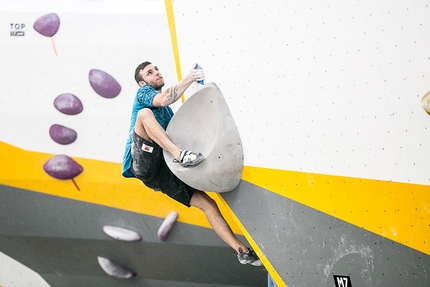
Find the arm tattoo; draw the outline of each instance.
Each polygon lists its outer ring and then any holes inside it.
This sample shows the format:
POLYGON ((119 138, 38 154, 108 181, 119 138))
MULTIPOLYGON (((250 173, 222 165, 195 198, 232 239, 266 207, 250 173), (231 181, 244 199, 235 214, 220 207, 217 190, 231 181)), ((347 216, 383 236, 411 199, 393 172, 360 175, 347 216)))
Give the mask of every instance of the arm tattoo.
POLYGON ((176 85, 172 87, 167 89, 166 92, 167 99, 168 99, 170 103, 173 103, 179 99, 180 95, 178 92, 178 89, 176 85))

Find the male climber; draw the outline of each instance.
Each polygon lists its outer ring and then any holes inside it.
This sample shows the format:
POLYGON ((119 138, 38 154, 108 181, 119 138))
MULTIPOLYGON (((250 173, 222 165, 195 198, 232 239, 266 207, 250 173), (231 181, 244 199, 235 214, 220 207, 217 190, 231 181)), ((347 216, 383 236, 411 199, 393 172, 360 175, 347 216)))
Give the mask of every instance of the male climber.
POLYGON ((163 149, 171 153, 177 164, 191 167, 197 165, 204 159, 202 154, 180 148, 171 141, 165 131, 173 115, 173 111, 169 106, 178 100, 188 87, 194 82, 204 80, 204 71, 196 68, 196 64, 185 77, 175 85, 163 91, 164 80, 157 67, 146 61, 137 66, 135 73, 135 79, 139 87, 134 100, 131 116, 129 135, 124 156, 122 173, 124 177, 135 177, 139 179, 148 187, 156 191, 160 191, 188 207, 193 206, 202 210, 205 214, 214 231, 231 247, 235 250, 240 263, 260 266, 261 262, 255 252, 241 243, 234 234, 222 215, 215 201, 204 192, 193 188, 179 180, 169 169, 163 157, 163 149))

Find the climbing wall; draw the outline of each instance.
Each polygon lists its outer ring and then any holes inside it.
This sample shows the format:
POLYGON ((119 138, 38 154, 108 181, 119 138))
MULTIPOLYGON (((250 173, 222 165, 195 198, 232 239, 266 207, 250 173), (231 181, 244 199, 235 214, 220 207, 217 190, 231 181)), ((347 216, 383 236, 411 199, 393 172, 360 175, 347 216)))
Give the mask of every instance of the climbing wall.
POLYGON ((244 175, 245 179, 234 192, 221 194, 223 198, 232 210, 249 238, 253 241, 266 267, 279 286, 302 286, 306 284, 313 286, 343 286, 333 284, 339 280, 347 286, 427 286, 429 282, 427 274, 430 261, 428 246, 424 243, 428 242, 428 233, 420 232, 428 226, 427 211, 415 208, 428 200, 428 188, 415 185, 378 182, 371 182, 361 179, 353 180, 344 178, 340 184, 338 177, 327 178, 316 174, 293 172, 282 172, 264 173, 259 168, 246 167, 244 175), (358 202, 349 204, 344 208, 340 207, 345 197, 354 197, 358 202), (362 202, 370 198, 379 201, 379 208, 362 202), (274 181, 275 185, 264 185, 256 178, 265 174, 265 182, 274 181), (314 197, 314 201, 325 202, 329 209, 324 209, 323 205, 312 202, 308 197, 314 197), (414 196, 413 200, 400 194, 407 191, 414 196), (372 194, 357 195, 366 189, 370 189, 372 194), (361 219, 353 221, 348 214, 353 214, 361 219), (325 192, 327 184, 333 186, 331 192, 325 192), (402 200, 396 204, 392 199, 397 196, 402 200), (405 222, 402 214, 407 214, 411 217, 405 222), (402 188, 400 193, 393 192, 397 188, 402 188), (378 190, 388 190, 385 194, 378 190), (369 222, 375 222, 373 227, 369 222))
POLYGON ((82 1, 74 3, 68 1, 34 2, 38 5, 25 5, 26 1, 8 1, 0 12, 3 25, 1 43, 2 63, 8 69, 0 69, 0 76, 8 80, 2 87, 0 110, 4 124, 0 128, 2 141, 29 150, 116 162, 121 162, 125 143, 128 135, 129 121, 132 101, 138 87, 134 79, 134 70, 138 64, 146 60, 154 59, 163 71, 165 82, 176 82, 175 68, 168 25, 163 1, 126 1, 122 2, 82 1), (59 139, 55 139, 55 134, 68 134, 63 130, 50 132, 52 125, 67 127, 76 133, 76 139, 59 143, 59 139))
MULTIPOLYGON (((30 1, 0 1, 0 33, 1 77, 0 114, 0 189, 2 197, 0 244, 5 266, 9 256, 34 269, 52 284, 58 284, 65 275, 73 286, 104 282, 103 286, 118 286, 118 282, 106 275, 97 263, 96 256, 107 256, 138 272, 138 279, 129 284, 149 283, 155 286, 220 285, 244 286, 265 284, 266 269, 279 286, 429 286, 430 180, 428 172, 430 116, 423 108, 422 99, 429 92, 430 58, 429 20, 430 4, 427 0, 387 2, 363 1, 196 1, 30 1), (133 79, 135 65, 149 59, 162 70, 165 82, 173 84, 197 62, 204 68, 207 82, 214 82, 222 91, 240 135, 244 153, 244 168, 240 184, 236 190, 216 197, 226 214, 235 220, 234 232, 243 234, 262 259, 264 267, 239 266, 228 248, 216 239, 200 213, 180 207, 134 182, 120 177, 120 164, 127 135, 131 103, 137 87, 133 79), (163 270, 176 270, 167 280, 155 268, 145 272, 157 258, 139 256, 148 249, 181 262, 184 257, 191 258, 197 272, 184 279, 184 271, 167 264, 163 270), (141 245, 122 245, 102 233, 102 226, 111 224, 133 227, 143 232, 152 232, 141 245), (166 246, 155 238, 156 228, 173 209, 179 212, 179 228, 166 246), (218 262, 209 277, 206 273, 211 269, 203 258, 207 253, 218 262), (198 233, 207 243, 191 241, 198 233), (75 248, 84 260, 70 256, 75 248), (58 172, 57 166, 68 166, 67 172, 58 172), (62 265, 57 264, 64 258, 69 259, 62 265)), ((194 85, 186 94, 185 99, 198 88, 194 85)), ((0 282, 7 287, 13 280, 0 282)))
POLYGON ((428 1, 399 1, 395 3, 367 1, 269 1, 255 1, 251 3, 224 0, 201 3, 197 1, 174 1, 176 25, 182 62, 198 61, 206 71, 207 81, 216 81, 226 98, 242 137, 245 151, 245 165, 253 166, 415 183, 430 185, 430 178, 424 170, 428 167, 429 115, 421 108, 421 98, 430 90, 429 83, 430 68, 428 30, 430 25, 427 18, 430 9, 428 1))
MULTIPOLYGON (((121 163, 129 129, 130 114, 134 97, 138 87, 133 77, 136 66, 147 59, 159 66, 166 83, 174 84, 177 80, 176 67, 164 1, 0 1, 0 77, 2 81, 0 91, 0 285, 4 287, 25 286, 191 286, 261 286, 266 282, 267 272, 264 267, 242 266, 232 251, 215 233, 200 210, 183 206, 160 193, 155 193, 137 180, 122 178, 121 163), (126 242, 112 238, 103 231, 106 226, 120 227, 137 232, 143 238, 136 242, 126 242), (107 260, 116 263, 116 270, 123 268, 135 275, 127 281, 112 277, 103 264, 107 260), (165 218, 174 211, 178 213, 177 221, 168 236, 157 237, 157 232, 165 218)), ((246 242, 239 229, 233 225, 233 229, 242 241, 246 242)))
POLYGON ((430 118, 421 101, 429 90, 430 60, 428 36, 430 3, 426 1, 383 3, 371 1, 254 1, 248 4, 241 1, 186 2, 174 1, 180 55, 183 62, 195 60, 205 69, 208 81, 216 82, 225 96, 242 138, 245 157, 245 169, 238 189, 222 195, 262 258, 266 267, 279 286, 429 286, 429 228, 430 180, 428 172, 430 118))

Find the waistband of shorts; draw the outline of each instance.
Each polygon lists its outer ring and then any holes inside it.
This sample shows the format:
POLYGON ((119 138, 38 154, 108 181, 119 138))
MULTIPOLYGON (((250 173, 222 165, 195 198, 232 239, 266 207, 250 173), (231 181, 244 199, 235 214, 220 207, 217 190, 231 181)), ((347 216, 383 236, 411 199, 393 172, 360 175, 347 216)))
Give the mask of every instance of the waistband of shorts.
POLYGON ((133 133, 133 138, 137 137, 139 141, 149 146, 154 147, 158 147, 158 144, 155 142, 151 142, 144 139, 134 132, 133 133))

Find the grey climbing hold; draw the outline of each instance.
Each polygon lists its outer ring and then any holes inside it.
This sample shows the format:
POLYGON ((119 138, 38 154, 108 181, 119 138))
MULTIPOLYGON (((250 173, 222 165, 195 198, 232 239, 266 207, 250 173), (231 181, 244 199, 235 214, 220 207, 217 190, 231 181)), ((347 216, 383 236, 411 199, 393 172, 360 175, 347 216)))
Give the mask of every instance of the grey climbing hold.
POLYGON ((207 84, 195 93, 188 99, 184 103, 178 110, 170 122, 166 130, 171 140, 180 148, 202 153, 205 159, 199 165, 190 167, 184 167, 179 164, 173 162, 173 156, 165 150, 164 155, 167 164, 174 174, 184 182, 192 187, 196 189, 205 191, 224 192, 230 191, 236 188, 240 182, 242 174, 244 157, 242 144, 239 133, 228 106, 218 86, 214 83, 205 83, 207 84))

